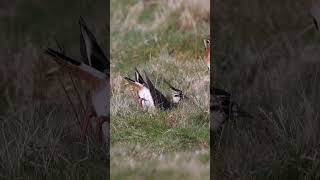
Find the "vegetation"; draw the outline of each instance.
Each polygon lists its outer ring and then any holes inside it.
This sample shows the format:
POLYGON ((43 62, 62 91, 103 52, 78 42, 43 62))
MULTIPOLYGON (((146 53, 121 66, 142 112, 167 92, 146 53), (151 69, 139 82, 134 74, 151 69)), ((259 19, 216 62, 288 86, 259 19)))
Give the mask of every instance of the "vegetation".
POLYGON ((209 34, 209 0, 197 1, 121 1, 111 0, 111 84, 112 88, 111 107, 111 179, 209 179, 209 74, 206 66, 202 60, 204 46, 202 38, 209 34), (183 102, 176 108, 165 112, 160 110, 150 114, 141 110, 136 103, 133 94, 123 80, 122 76, 134 77, 134 67, 146 71, 158 89, 166 94, 170 94, 169 87, 163 82, 164 78, 174 86, 183 91, 191 99, 183 102))
POLYGON ((213 25, 214 29, 213 40, 213 49, 217 75, 215 86, 225 89, 233 94, 235 99, 248 111, 256 117, 252 119, 237 119, 226 124, 221 132, 212 134, 212 144, 213 151, 211 155, 212 175, 217 179, 320 179, 320 131, 319 106, 320 99, 319 92, 320 88, 319 79, 320 65, 319 52, 319 40, 320 34, 315 29, 307 9, 301 0, 294 2, 289 0, 279 1, 273 0, 264 2, 251 0, 239 1, 227 0, 214 3, 213 25))
MULTIPOLYGON (((49 76, 48 73, 58 66, 43 53, 43 48, 50 46, 56 48, 55 38, 63 45, 67 54, 73 57, 80 57, 79 46, 79 26, 77 22, 80 16, 84 17, 97 35, 98 40, 104 48, 108 38, 106 22, 106 3, 102 1, 66 1, 62 0, 52 1, 32 1, 13 0, 0 3, 0 26, 1 30, 0 37, 0 57, 1 61, 0 74, 0 179, 103 179, 108 176, 106 170, 107 150, 102 145, 97 145, 93 136, 88 138, 86 142, 81 142, 79 138, 79 126, 77 122, 76 114, 82 119, 83 113, 79 99, 67 72, 55 73, 49 76), (63 83, 78 112, 74 112, 60 83, 63 83)), ((71 76, 77 87, 82 98, 84 94, 80 89, 85 89, 76 77, 71 76)))

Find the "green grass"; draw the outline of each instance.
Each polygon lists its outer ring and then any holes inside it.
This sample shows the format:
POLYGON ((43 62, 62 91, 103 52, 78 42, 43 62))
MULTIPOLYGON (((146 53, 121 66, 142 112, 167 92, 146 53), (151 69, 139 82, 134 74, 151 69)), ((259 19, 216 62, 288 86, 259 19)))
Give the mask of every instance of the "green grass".
POLYGON ((199 20, 196 27, 181 27, 179 14, 184 8, 175 11, 164 3, 158 2, 154 4, 142 6, 142 1, 128 4, 112 1, 111 34, 111 69, 112 73, 111 80, 112 91, 111 106, 111 179, 209 179, 209 128, 208 113, 209 77, 206 67, 199 58, 203 53, 202 37, 206 36, 209 31, 209 24, 203 19, 199 20), (156 87, 166 94, 170 93, 168 86, 161 81, 164 78, 185 92, 192 99, 184 102, 176 108, 168 111, 157 110, 156 112, 150 113, 141 110, 134 101, 132 94, 121 77, 126 75, 133 78, 135 66, 140 70, 146 70, 156 87))
MULTIPOLYGON (((113 127, 117 129, 125 128, 116 132, 112 139, 112 143, 119 142, 119 143, 124 142, 130 141, 132 143, 142 144, 146 144, 150 148, 156 152, 159 151, 163 151, 167 152, 180 150, 184 150, 185 148, 192 149, 192 147, 198 147, 201 143, 207 143, 209 134, 208 129, 206 123, 199 124, 193 123, 190 121, 186 122, 182 125, 174 128, 171 127, 170 122, 166 122, 168 115, 156 116, 152 116, 144 114, 138 114, 131 117, 126 116, 113 119, 114 124, 119 125, 119 127, 113 127)), ((194 118, 194 120, 198 120, 201 118, 194 118)), ((204 147, 208 145, 204 144, 204 147)))

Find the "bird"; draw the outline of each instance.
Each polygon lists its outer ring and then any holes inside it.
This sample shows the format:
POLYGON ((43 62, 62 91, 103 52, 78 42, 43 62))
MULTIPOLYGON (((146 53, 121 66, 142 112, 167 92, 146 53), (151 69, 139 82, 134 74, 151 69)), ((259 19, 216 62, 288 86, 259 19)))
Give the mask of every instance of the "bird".
MULTIPOLYGON (((240 107, 236 102, 232 100, 231 95, 231 94, 222 89, 212 87, 211 95, 211 99, 212 101, 210 104, 210 130, 216 131, 220 129, 226 121, 231 120, 229 119, 246 118, 254 118, 250 114, 240 108, 240 107)), ((204 61, 208 68, 209 71, 210 69, 210 38, 207 37, 203 39, 205 47, 204 57, 204 61)), ((212 74, 214 78, 212 79, 215 80, 216 78, 216 74, 212 74)))
POLYGON ((319 30, 320 16, 320 0, 307 0, 305 1, 309 9, 309 11, 313 19, 313 23, 314 23, 316 29, 319 30))
POLYGON ((171 95, 171 101, 173 105, 178 105, 178 103, 185 99, 189 99, 189 97, 184 94, 182 90, 178 89, 177 88, 172 86, 168 81, 164 80, 164 81, 170 88, 172 92, 171 95))
POLYGON ((133 89, 136 93, 136 98, 138 105, 144 109, 154 109, 155 107, 154 101, 152 97, 151 92, 144 80, 137 69, 135 69, 135 80, 133 80, 128 77, 123 77, 133 88, 133 89))
POLYGON ((141 75, 140 73, 136 68, 135 70, 135 80, 130 79, 130 78, 125 76, 123 77, 133 88, 133 89, 136 93, 136 98, 138 103, 143 109, 152 110, 156 108, 167 110, 172 108, 176 106, 182 99, 186 98, 182 91, 170 85, 170 89, 174 92, 172 92, 172 97, 170 100, 166 97, 157 89, 155 87, 149 78, 146 72, 144 71, 145 80, 141 75))
POLYGON ((100 144, 104 140, 107 145, 109 142, 110 115, 109 108, 109 100, 110 102, 109 93, 110 86, 109 83, 110 78, 109 69, 109 61, 99 46, 95 37, 89 29, 81 16, 79 22, 80 28, 80 49, 82 58, 82 61, 78 61, 66 55, 62 52, 49 48, 45 49, 45 53, 50 56, 55 61, 59 64, 66 67, 71 71, 77 74, 79 77, 87 82, 89 86, 90 92, 88 102, 89 100, 89 106, 86 113, 81 129, 81 134, 82 136, 87 134, 88 126, 89 122, 93 117, 96 121, 92 121, 91 125, 96 128, 96 132, 98 141, 100 144))
POLYGON ((213 87, 211 96, 212 102, 210 108, 211 113, 210 118, 210 129, 214 131, 216 131, 220 129, 226 121, 233 119, 242 118, 253 118, 253 116, 248 113, 240 108, 240 107, 236 102, 232 100, 231 95, 231 94, 222 89, 215 88, 213 87))
POLYGON ((210 71, 210 38, 204 38, 203 41, 205 46, 204 53, 204 61, 210 71))

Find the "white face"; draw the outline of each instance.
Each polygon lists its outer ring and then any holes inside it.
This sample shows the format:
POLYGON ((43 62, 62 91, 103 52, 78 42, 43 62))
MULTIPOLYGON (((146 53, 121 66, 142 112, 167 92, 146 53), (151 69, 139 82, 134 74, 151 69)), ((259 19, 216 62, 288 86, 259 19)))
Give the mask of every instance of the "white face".
POLYGON ((180 92, 178 92, 174 91, 172 95, 172 102, 175 103, 179 103, 181 101, 182 97, 182 93, 180 92))
POLYGON ((173 95, 172 99, 173 103, 177 103, 182 99, 180 98, 182 97, 173 95))
POLYGON ((205 48, 210 48, 210 40, 208 39, 204 39, 204 42, 205 48))

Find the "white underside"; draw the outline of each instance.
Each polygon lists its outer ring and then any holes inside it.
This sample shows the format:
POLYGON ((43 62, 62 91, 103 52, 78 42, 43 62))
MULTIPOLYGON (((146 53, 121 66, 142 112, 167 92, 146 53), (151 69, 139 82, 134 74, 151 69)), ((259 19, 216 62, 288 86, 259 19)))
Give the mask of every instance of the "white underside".
POLYGON ((99 71, 94 68, 83 63, 80 65, 80 68, 84 71, 85 71, 94 76, 98 79, 101 79, 102 80, 106 78, 106 74, 103 74, 105 73, 99 71))
POLYGON ((210 70, 210 52, 208 58, 209 59, 209 63, 207 63, 207 66, 210 70))
MULTIPOLYGON (((94 92, 92 92, 92 104, 97 114, 97 117, 104 116, 108 118, 110 117, 109 114, 110 116, 109 106, 108 108, 109 103, 108 92, 107 94, 108 87, 109 86, 105 85, 98 90, 94 92)), ((105 122, 102 124, 102 128, 103 138, 106 144, 110 143, 109 142, 109 122, 105 122)), ((95 121, 91 121, 91 125, 93 129, 96 129, 97 127, 97 122, 95 121)))
POLYGON ((145 87, 143 87, 138 93, 139 98, 143 99, 142 100, 142 107, 145 109, 149 109, 149 108, 153 109, 155 106, 154 107, 154 102, 149 89, 145 87))

